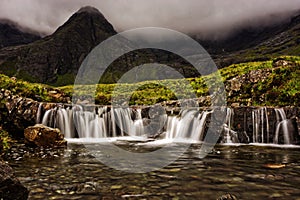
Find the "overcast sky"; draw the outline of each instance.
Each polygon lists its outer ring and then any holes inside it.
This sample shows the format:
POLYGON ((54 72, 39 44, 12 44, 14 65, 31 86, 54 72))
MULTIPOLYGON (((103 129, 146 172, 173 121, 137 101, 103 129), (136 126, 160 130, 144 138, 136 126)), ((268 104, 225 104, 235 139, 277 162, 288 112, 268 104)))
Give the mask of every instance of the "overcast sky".
MULTIPOLYGON (((282 15, 277 18, 278 14, 295 12, 296 10, 300 11, 300 0, 0 0, 0 18, 7 18, 17 22, 21 25, 48 34, 52 33, 70 17, 75 12, 82 6, 90 5, 98 8, 109 21, 110 21, 117 31, 125 30, 138 27, 151 26, 156 26, 170 28, 187 33, 198 32, 203 36, 216 37, 220 35, 225 35, 238 27, 258 25, 264 25, 284 18, 282 15)), ((289 17, 287 13, 284 17, 289 17)))

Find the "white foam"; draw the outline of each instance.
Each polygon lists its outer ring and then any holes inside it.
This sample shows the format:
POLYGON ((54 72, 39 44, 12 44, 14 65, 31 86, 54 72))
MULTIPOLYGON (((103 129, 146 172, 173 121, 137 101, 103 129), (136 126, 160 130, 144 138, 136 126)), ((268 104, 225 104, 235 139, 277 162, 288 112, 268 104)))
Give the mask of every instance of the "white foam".
POLYGON ((68 138, 66 139, 68 143, 105 143, 109 142, 124 141, 139 141, 143 142, 149 140, 145 137, 139 136, 125 136, 121 137, 116 137, 98 138, 68 138))

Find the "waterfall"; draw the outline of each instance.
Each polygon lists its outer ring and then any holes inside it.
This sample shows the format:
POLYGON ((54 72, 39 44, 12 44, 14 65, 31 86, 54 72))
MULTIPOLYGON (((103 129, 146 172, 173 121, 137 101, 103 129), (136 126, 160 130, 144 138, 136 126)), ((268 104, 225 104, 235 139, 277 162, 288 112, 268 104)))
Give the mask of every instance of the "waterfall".
POLYGON ((231 133, 232 129, 231 131, 232 121, 233 115, 234 113, 231 108, 227 108, 225 123, 223 126, 224 134, 223 139, 223 143, 233 143, 233 140, 230 138, 232 138, 231 133))
POLYGON ((84 110, 83 107, 77 105, 72 108, 71 107, 65 108, 61 107, 57 107, 46 111, 44 115, 42 120, 42 124, 55 128, 59 128, 66 138, 75 138, 77 133, 79 138, 104 138, 112 136, 112 137, 129 135, 132 136, 140 136, 144 135, 144 128, 143 121, 140 108, 135 111, 128 108, 112 108, 108 111, 108 107, 96 107, 90 110, 84 110), (137 116, 133 121, 132 115, 137 116))
POLYGON ((43 103, 40 103, 38 109, 36 120, 36 124, 37 124, 41 123, 42 117, 42 115, 43 103))
POLYGON ((253 133, 252 138, 254 143, 269 143, 270 133, 270 127, 269 123, 268 112, 266 107, 263 107, 252 111, 253 129, 253 133))
POLYGON ((289 144, 291 143, 289 133, 288 126, 288 122, 289 122, 287 118, 284 110, 282 109, 284 108, 279 108, 281 109, 275 109, 276 114, 276 118, 277 122, 274 141, 275 144, 279 144, 280 140, 279 142, 280 131, 281 129, 283 136, 283 140, 284 144, 289 144))
POLYGON ((183 110, 180 117, 176 116, 169 116, 167 120, 166 137, 164 138, 169 139, 189 139, 197 141, 203 141, 207 119, 208 114, 212 113, 212 111, 204 111, 200 112, 196 110, 192 110, 186 109, 187 110, 183 110))
MULTIPOLYGON (((144 128, 142 116, 142 111, 141 109, 137 109, 136 112, 136 120, 134 121, 134 125, 135 129, 134 132, 134 136, 142 136, 145 132, 144 133, 144 128)), ((129 134, 131 134, 130 132, 129 134)))
POLYGON ((57 107, 46 111, 42 119, 41 123, 44 125, 49 126, 55 128, 59 128, 66 138, 70 138, 74 136, 73 120, 71 116, 72 116, 72 112, 69 108, 65 109, 61 107, 57 107))
POLYGON ((101 138, 123 136, 142 136, 147 135, 151 137, 164 132, 166 139, 189 139, 197 141, 202 141, 205 135, 205 129, 208 119, 207 121, 208 115, 213 111, 200 111, 193 109, 188 109, 182 110, 180 116, 168 116, 164 114, 158 116, 154 119, 148 119, 151 124, 145 122, 142 116, 142 109, 119 108, 97 107, 86 109, 78 105, 74 105, 76 106, 64 108, 60 106, 46 111, 41 122, 45 125, 55 128, 59 128, 66 138, 75 138, 76 136, 80 138, 101 138))
MULTIPOLYGON (((58 105, 54 108, 44 111, 41 103, 37 113, 37 122, 55 128, 59 128, 66 138, 101 138, 127 136, 136 137, 146 136, 150 138, 156 138, 172 140, 177 140, 204 141, 208 127, 212 125, 210 117, 214 110, 212 109, 202 111, 194 108, 185 108, 175 115, 171 111, 169 115, 163 113, 149 112, 149 108, 126 108, 102 106, 91 106, 87 107, 78 105, 70 106, 58 105)), ((256 143, 295 144, 300 141, 297 124, 292 119, 288 119, 283 109, 275 109, 271 110, 271 108, 262 107, 260 108, 238 108, 235 113, 235 108, 226 108, 226 115, 223 126, 222 137, 219 141, 229 144, 242 142, 247 143, 251 142, 256 143)))

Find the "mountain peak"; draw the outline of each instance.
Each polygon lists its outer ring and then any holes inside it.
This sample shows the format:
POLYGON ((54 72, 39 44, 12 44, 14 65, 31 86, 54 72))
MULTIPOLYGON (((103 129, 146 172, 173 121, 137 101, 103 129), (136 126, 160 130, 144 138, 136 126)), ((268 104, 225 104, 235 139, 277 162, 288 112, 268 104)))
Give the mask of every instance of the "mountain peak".
POLYGON ((1 53, 5 51, 0 51, 0 71, 1 69, 1 60, 4 64, 8 59, 12 59, 16 63, 14 66, 14 75, 21 78, 20 74, 28 73, 30 79, 36 82, 51 83, 61 85, 71 84, 74 80, 74 76, 77 72, 82 62, 92 49, 103 41, 117 33, 113 27, 99 11, 95 8, 88 6, 89 7, 84 7, 74 14, 61 26, 52 34, 33 43, 20 47, 16 50, 14 50, 19 52, 7 53, 1 57, 1 53), (14 55, 20 55, 22 56, 17 57, 14 55), (25 53, 30 51, 30 54, 25 53))
POLYGON ((103 16, 101 12, 96 8, 91 6, 86 6, 81 8, 76 12, 77 14, 84 13, 95 14, 99 14, 103 16))

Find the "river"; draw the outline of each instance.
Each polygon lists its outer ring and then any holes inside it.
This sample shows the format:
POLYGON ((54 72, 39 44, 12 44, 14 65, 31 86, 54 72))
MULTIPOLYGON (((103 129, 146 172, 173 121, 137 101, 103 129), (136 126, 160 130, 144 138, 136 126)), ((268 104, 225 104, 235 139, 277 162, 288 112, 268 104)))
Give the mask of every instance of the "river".
MULTIPOLYGON (((216 145, 203 160, 199 158, 200 143, 194 143, 176 160, 163 168, 144 173, 129 173, 111 168, 103 164, 95 155, 101 155, 101 148, 106 148, 106 143, 83 144, 77 141, 69 141, 68 147, 59 149, 30 148, 22 144, 18 144, 12 148, 5 158, 14 169, 17 177, 30 191, 29 199, 132 199, 198 199, 215 200, 226 193, 230 193, 240 199, 300 199, 300 146, 286 145, 244 145, 240 144, 230 145, 216 145), (89 145, 100 147, 93 150, 89 145)), ((154 144, 150 142, 124 141, 115 140, 113 144, 125 150, 138 153, 151 152, 164 146, 166 144, 154 144)), ((169 152, 171 156, 178 156, 180 148, 176 148, 169 152)), ((160 161, 155 157, 151 161, 152 165, 160 161)), ((136 167, 133 162, 132 168, 136 167)))

